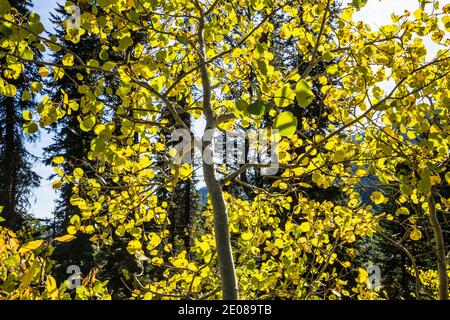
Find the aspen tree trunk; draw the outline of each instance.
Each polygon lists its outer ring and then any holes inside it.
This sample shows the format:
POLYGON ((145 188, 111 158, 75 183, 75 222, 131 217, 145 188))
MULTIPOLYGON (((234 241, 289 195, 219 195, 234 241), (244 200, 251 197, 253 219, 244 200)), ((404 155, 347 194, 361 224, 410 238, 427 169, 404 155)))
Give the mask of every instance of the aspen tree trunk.
POLYGON ((443 233, 437 217, 433 191, 430 196, 428 201, 429 207, 430 222, 433 229, 436 244, 435 245, 435 253, 437 260, 438 273, 439 287, 439 300, 449 300, 449 291, 448 289, 449 283, 447 271, 447 264, 443 233))
POLYGON ((211 99, 212 92, 205 55, 204 37, 203 33, 204 29, 204 20, 200 19, 198 35, 200 70, 202 80, 203 94, 203 110, 206 120, 206 126, 207 134, 210 139, 203 139, 202 147, 203 161, 203 172, 205 181, 212 204, 214 215, 214 224, 216 245, 216 249, 221 278, 222 294, 224 300, 238 300, 238 287, 230 239, 228 215, 225 200, 224 201, 222 186, 216 177, 213 159, 205 159, 205 153, 212 155, 212 140, 213 134, 216 128, 215 116, 212 108, 211 99))

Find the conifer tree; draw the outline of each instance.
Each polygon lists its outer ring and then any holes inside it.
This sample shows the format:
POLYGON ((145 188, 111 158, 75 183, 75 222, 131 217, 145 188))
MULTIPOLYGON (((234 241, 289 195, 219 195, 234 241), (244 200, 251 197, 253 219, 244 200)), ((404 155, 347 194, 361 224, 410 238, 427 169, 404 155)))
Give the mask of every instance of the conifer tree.
MULTIPOLYGON (((87 133, 80 129, 77 110, 73 112, 57 125, 50 127, 53 135, 53 143, 45 149, 46 165, 54 165, 53 161, 59 157, 65 158, 64 169, 68 170, 80 166, 88 175, 90 171, 90 164, 86 157, 90 147, 90 141, 93 137, 92 133, 87 133)), ((82 272, 87 273, 94 265, 93 251, 88 236, 84 235, 67 244, 63 243, 56 247, 55 256, 57 263, 55 267, 56 276, 58 280, 63 280, 68 277, 65 270, 71 265, 76 265, 80 267, 82 272)), ((71 197, 73 185, 64 182, 59 188, 54 212, 56 233, 64 234, 72 216, 79 213, 79 209, 72 205, 71 197)), ((76 84, 77 72, 66 71, 67 76, 60 79, 50 78, 47 82, 48 92, 52 99, 58 101, 64 98, 64 94, 71 98, 76 99, 80 97, 76 84)), ((66 40, 64 44, 80 57, 87 60, 94 58, 99 54, 99 42, 95 37, 83 37, 82 41, 76 44, 66 40)), ((58 35, 65 34, 64 22, 71 16, 62 5, 58 5, 54 13, 51 13, 51 20, 58 35)), ((60 61, 64 56, 64 52, 59 51, 53 54, 54 61, 60 61)), ((90 78, 85 80, 91 83, 96 80, 93 73, 90 78)))
MULTIPOLYGON (((26 141, 33 140, 29 137, 24 135, 22 127, 25 117, 29 116, 29 109, 36 108, 36 99, 30 95, 30 87, 37 77, 37 66, 29 65, 25 66, 25 70, 18 70, 19 64, 12 63, 9 59, 2 56, 0 60, 0 68, 1 76, 10 83, 14 85, 16 89, 8 95, 0 95, 0 206, 3 207, 2 216, 5 220, 1 224, 14 230, 19 229, 29 207, 33 188, 39 185, 40 177, 34 172, 32 167, 35 157, 26 150, 26 141)), ((14 0, 9 2, 16 8, 23 19, 32 19, 30 12, 31 2, 27 0, 14 0)), ((30 51, 29 55, 39 58, 40 54, 30 51)))

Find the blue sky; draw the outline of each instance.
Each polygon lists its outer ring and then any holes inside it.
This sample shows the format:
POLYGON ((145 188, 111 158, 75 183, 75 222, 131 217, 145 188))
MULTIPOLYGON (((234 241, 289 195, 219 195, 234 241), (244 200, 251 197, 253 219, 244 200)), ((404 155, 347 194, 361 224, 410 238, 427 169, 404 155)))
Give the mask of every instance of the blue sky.
MULTIPOLYGON (((48 22, 50 15, 50 14, 53 10, 58 2, 62 2, 63 1, 51 0, 34 0, 33 2, 32 0, 33 6, 34 6, 32 10, 40 15, 42 21, 44 21, 47 23, 47 27, 51 26, 48 22)), ((51 30, 50 27, 49 30, 51 30)))
MULTIPOLYGON (((54 208, 54 202, 56 195, 51 186, 51 182, 47 179, 53 172, 52 167, 44 166, 42 163, 36 162, 34 165, 34 170, 42 177, 41 186, 34 190, 34 199, 31 199, 32 206, 30 212, 31 213, 40 218, 52 217, 52 212, 54 208)), ((32 10, 40 15, 47 31, 52 31, 53 27, 49 21, 50 13, 59 1, 56 0, 39 0, 33 1, 34 5, 32 10)), ((39 131, 41 136, 39 141, 35 143, 31 143, 26 146, 29 152, 38 157, 42 157, 44 147, 52 143, 52 137, 43 130, 39 131)))
MULTIPOLYGON (((369 0, 367 5, 353 16, 355 20, 361 20, 375 28, 384 24, 391 23, 390 16, 391 12, 401 13, 406 9, 413 12, 418 8, 418 0, 369 0)), ((51 182, 47 179, 53 172, 52 168, 36 163, 34 169, 38 174, 42 176, 42 181, 41 186, 34 191, 36 201, 32 200, 32 204, 31 213, 40 218, 52 217, 52 212, 54 208, 54 202, 56 195, 51 186, 51 182)), ((50 12, 52 12, 58 2, 62 2, 65 0, 34 0, 34 6, 33 10, 39 14, 48 31, 53 31, 53 26, 49 23, 50 12)), ((51 135, 47 134, 45 130, 41 130, 41 137, 40 141, 28 145, 28 150, 36 156, 41 157, 43 148, 51 143, 51 135)), ((426 41, 429 51, 429 56, 434 55, 438 47, 430 41, 426 41)), ((442 0, 441 5, 450 3, 450 0, 442 0)), ((344 3, 350 2, 350 0, 344 0, 344 3)))

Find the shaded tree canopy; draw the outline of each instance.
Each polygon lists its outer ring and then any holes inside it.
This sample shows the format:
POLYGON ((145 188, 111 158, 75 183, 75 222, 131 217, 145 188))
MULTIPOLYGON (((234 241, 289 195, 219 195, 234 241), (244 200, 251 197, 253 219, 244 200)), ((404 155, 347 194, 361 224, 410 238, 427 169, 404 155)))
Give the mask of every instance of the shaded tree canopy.
POLYGON ((8 299, 276 299, 449 299, 449 199, 450 6, 434 1, 417 1, 416 11, 390 15, 390 22, 375 29, 353 17, 368 1, 307 0, 303 1, 243 0, 163 0, 93 0, 67 1, 52 18, 56 32, 46 31, 38 15, 27 10, 29 3, 0 0, 0 58, 3 66, 0 81, 0 146, 3 152, 0 190, 7 200, 0 232, 0 299, 8 299), (22 144, 26 137, 32 139, 45 130, 54 131, 54 143, 46 149, 47 163, 55 168, 51 186, 60 193, 55 212, 57 234, 41 233, 38 226, 19 228, 33 219, 20 216, 32 187, 39 181, 30 168, 31 159, 22 144), (70 263, 82 268, 79 281, 64 279, 64 266, 70 263), (199 188, 208 193, 201 202, 199 188))

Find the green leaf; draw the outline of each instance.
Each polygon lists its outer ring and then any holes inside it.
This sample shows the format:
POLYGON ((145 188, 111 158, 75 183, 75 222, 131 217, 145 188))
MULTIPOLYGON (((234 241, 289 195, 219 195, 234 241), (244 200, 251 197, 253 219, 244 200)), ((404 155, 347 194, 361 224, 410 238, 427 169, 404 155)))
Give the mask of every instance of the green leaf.
POLYGON ((22 56, 23 59, 28 60, 32 60, 34 59, 34 55, 33 51, 28 48, 26 48, 23 52, 21 56, 22 56))
POLYGON ((44 25, 40 22, 36 22, 38 23, 30 23, 29 27, 27 28, 31 29, 29 30, 36 34, 40 34, 44 32, 45 30, 44 25))
POLYGON ((98 60, 94 59, 91 59, 87 61, 87 65, 94 68, 98 68, 100 66, 100 62, 99 64, 98 60))
POLYGON ((315 96, 313 92, 310 88, 308 84, 305 80, 300 80, 297 84, 295 90, 296 97, 298 105, 302 108, 305 108, 311 104, 315 96))
POLYGON ((31 99, 32 97, 31 93, 27 90, 26 90, 24 91, 23 92, 21 98, 22 101, 26 101, 31 99))
POLYGON ((100 59, 104 61, 108 60, 109 56, 108 52, 106 51, 108 50, 102 50, 99 54, 100 59))
POLYGON ((32 12, 34 13, 31 13, 29 17, 29 21, 32 23, 36 23, 40 21, 40 16, 36 13, 32 12))
POLYGON ((418 183, 418 185, 417 186, 419 191, 424 194, 428 193, 431 189, 431 184, 430 177, 422 177, 418 183))
POLYGON ((8 1, 6 0, 0 0, 0 14, 4 14, 8 12, 11 8, 11 7, 8 1))
POLYGON ((124 51, 130 46, 133 44, 133 40, 128 36, 129 37, 125 37, 121 39, 120 38, 118 50, 123 51, 124 51))
POLYGON ((274 128, 278 130, 281 136, 288 136, 293 135, 296 131, 298 124, 298 119, 291 112, 287 111, 280 114, 275 118, 274 123, 274 128))
POLYGON ((106 71, 111 71, 116 65, 116 63, 111 61, 110 61, 103 63, 102 69, 106 71))
POLYGON ((338 66, 337 64, 333 64, 326 67, 326 72, 331 75, 336 75, 338 72, 338 66))
POLYGON ((114 4, 118 1, 116 0, 99 0, 97 1, 99 5, 103 8, 105 8, 114 4))
POLYGON ((409 213, 410 213, 408 208, 404 207, 401 207, 396 210, 396 215, 409 215, 409 213))
POLYGON ((249 113, 254 115, 261 116, 265 114, 270 108, 270 106, 266 103, 260 100, 258 100, 252 103, 253 104, 248 105, 247 110, 249 113))
POLYGON ((96 120, 95 116, 88 116, 81 122, 80 127, 82 130, 87 132, 91 130, 95 125, 96 124, 96 120))
POLYGON ((368 0, 352 0, 352 4, 354 8, 355 7, 358 11, 359 10, 366 5, 368 0))
POLYGON ((20 288, 24 288, 28 286, 31 282, 34 276, 34 274, 39 264, 38 260, 34 260, 33 264, 31 266, 25 274, 21 279, 21 283, 19 287, 20 288))
POLYGON ((334 57, 334 55, 330 52, 325 52, 322 56, 323 60, 326 61, 332 61, 334 57))
POLYGON ((285 84, 284 86, 279 89, 275 92, 274 101, 275 105, 279 107, 285 107, 293 103, 296 93, 291 89, 290 84, 285 84))
POLYGON ((38 131, 38 127, 36 123, 32 122, 28 122, 23 125, 24 132, 29 135, 31 135, 38 131))
POLYGON ((346 152, 343 150, 337 150, 334 154, 334 156, 333 157, 336 162, 343 162, 341 161, 345 160, 346 156, 346 152))

